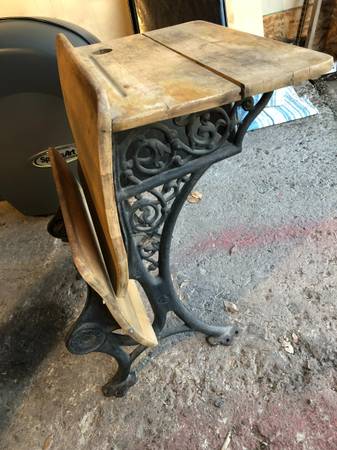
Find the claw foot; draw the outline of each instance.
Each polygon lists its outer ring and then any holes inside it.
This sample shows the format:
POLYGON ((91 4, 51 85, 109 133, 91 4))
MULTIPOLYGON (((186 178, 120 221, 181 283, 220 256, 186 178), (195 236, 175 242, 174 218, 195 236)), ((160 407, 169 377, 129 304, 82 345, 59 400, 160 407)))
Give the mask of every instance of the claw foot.
POLYGON ((230 326, 225 327, 225 331, 222 335, 214 336, 208 336, 206 339, 207 341, 211 346, 222 345, 228 346, 232 344, 233 338, 239 334, 239 332, 238 328, 234 325, 230 325, 230 326))

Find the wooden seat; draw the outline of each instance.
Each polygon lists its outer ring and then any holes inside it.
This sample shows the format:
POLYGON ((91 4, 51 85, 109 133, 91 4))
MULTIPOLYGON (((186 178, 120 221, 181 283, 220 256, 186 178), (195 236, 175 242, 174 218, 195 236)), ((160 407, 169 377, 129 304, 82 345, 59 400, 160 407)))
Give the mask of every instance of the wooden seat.
POLYGON ((157 339, 135 283, 133 280, 129 280, 127 290, 124 296, 117 296, 112 286, 106 267, 83 192, 61 156, 56 150, 50 150, 49 154, 52 165, 52 169, 61 207, 74 262, 81 276, 101 297, 115 319, 121 327, 123 331, 145 346, 153 346, 157 344, 157 339))

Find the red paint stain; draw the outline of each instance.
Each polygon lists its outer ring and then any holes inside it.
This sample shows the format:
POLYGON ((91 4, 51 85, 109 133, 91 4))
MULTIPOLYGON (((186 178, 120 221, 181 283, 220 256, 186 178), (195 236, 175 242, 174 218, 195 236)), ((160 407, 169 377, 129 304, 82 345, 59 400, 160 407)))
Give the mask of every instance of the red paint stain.
MULTIPOLYGON (((335 392, 327 388, 318 392, 312 391, 303 392, 299 395, 280 392, 273 394, 268 393, 268 400, 264 399, 263 392, 258 400, 245 393, 237 393, 229 398, 225 399, 226 409, 222 411, 192 407, 180 409, 175 411, 179 419, 179 426, 173 432, 169 429, 165 431, 166 436, 160 436, 160 447, 157 440, 152 448, 167 450, 216 450, 221 448, 229 431, 231 432, 230 450, 260 450, 264 449, 273 450, 337 450, 337 396, 335 392), (218 420, 222 414, 227 418, 225 423, 218 420)), ((149 447, 137 447, 137 450, 144 449, 149 447)))
POLYGON ((329 219, 321 222, 301 223, 293 223, 278 227, 263 227, 256 229, 248 229, 243 226, 233 229, 225 230, 210 237, 196 243, 187 250, 187 254, 203 252, 215 252, 223 250, 231 251, 243 250, 255 247, 259 247, 306 238, 310 235, 317 233, 330 235, 337 234, 337 219, 329 219))

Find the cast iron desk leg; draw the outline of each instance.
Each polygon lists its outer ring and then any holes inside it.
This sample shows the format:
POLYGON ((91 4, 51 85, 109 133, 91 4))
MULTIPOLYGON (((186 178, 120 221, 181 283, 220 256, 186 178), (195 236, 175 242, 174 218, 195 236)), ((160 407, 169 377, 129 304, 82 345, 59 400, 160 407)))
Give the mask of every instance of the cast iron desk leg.
MULTIPOLYGON (((154 313, 154 328, 159 339, 183 332, 197 331, 206 335, 209 343, 213 345, 221 344, 229 346, 238 331, 235 325, 229 323, 224 326, 209 325, 196 318, 182 303, 176 293, 172 280, 170 269, 170 250, 173 230, 180 211, 187 197, 198 180, 212 164, 241 152, 243 138, 251 123, 268 103, 272 93, 265 93, 255 106, 249 99, 241 102, 249 112, 240 125, 236 120, 236 109, 239 103, 229 107, 220 108, 154 124, 114 135, 115 186, 121 224, 128 256, 130 276, 141 284, 148 298, 154 313), (164 331, 167 313, 171 311, 184 322, 184 326, 176 330, 164 331)), ((132 363, 146 348, 138 344, 129 337, 114 333, 119 327, 94 291, 89 287, 87 303, 81 315, 73 327, 67 339, 67 347, 72 353, 83 354, 96 351, 110 354, 118 362, 118 369, 114 377, 102 388, 105 396, 123 396, 136 381, 135 373, 131 369, 132 363), (124 351, 121 346, 136 346, 131 355, 124 351)), ((49 231, 54 235, 53 230, 50 224, 49 231)), ((60 221, 58 216, 57 227, 60 221)))

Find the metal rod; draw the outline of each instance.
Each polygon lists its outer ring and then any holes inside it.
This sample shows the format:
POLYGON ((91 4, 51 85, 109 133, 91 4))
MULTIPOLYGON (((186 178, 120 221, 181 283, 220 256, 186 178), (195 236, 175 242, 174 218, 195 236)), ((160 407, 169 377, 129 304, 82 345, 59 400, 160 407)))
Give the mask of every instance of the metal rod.
POLYGON ((268 103, 274 92, 269 92, 264 94, 263 94, 261 98, 255 106, 254 109, 247 114, 240 125, 239 125, 237 133, 234 140, 234 145, 241 146, 244 137, 250 125, 265 107, 268 103))
POLYGON ((322 0, 315 0, 313 6, 308 32, 305 43, 305 47, 311 49, 313 46, 313 44, 317 27, 321 8, 322 4, 322 0))
POLYGON ((226 9, 225 0, 219 0, 220 16, 220 20, 222 25, 226 27, 228 26, 228 22, 226 13, 226 9))
POLYGON ((135 0, 129 0, 129 6, 132 22, 135 34, 136 33, 140 33, 139 21, 138 19, 137 8, 135 2, 135 0))
POLYGON ((184 166, 173 169, 168 169, 167 171, 143 181, 137 185, 131 185, 120 190, 117 195, 118 200, 122 201, 141 193, 152 189, 155 187, 165 183, 170 180, 176 178, 181 177, 197 170, 206 165, 211 164, 230 157, 241 152, 241 148, 240 147, 227 142, 226 145, 206 156, 194 160, 184 164, 184 166))
POLYGON ((302 7, 300 20, 299 24, 295 41, 295 45, 300 45, 302 35, 308 10, 310 4, 310 0, 304 0, 303 6, 302 7))

